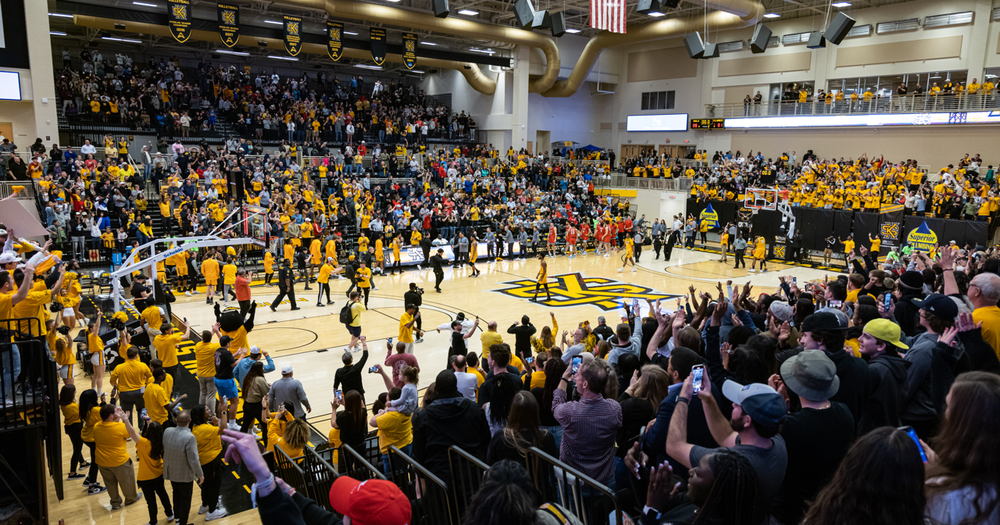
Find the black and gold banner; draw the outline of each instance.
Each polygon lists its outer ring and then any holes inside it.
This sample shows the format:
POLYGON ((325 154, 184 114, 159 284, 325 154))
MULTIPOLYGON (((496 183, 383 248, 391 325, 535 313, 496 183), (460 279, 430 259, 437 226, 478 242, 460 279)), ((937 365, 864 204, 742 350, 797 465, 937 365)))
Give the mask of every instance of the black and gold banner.
POLYGON ((370 28, 370 36, 371 56, 376 64, 381 66, 384 62, 386 57, 386 30, 381 28, 374 28, 370 28))
POLYGON ((192 18, 191 7, 188 0, 168 0, 168 24, 171 35, 180 43, 186 42, 191 37, 191 30, 190 26, 192 18))
POLYGON ((417 34, 405 33, 402 35, 403 43, 403 50, 402 59, 403 63, 407 69, 412 69, 416 66, 417 60, 417 34))
POLYGON ((343 24, 335 22, 327 21, 328 39, 327 47, 328 54, 332 60, 337 61, 341 59, 343 52, 342 34, 343 32, 343 24))
POLYGON ((284 45, 287 52, 292 56, 296 56, 301 52, 302 36, 302 27, 301 18, 298 17, 284 16, 284 45))
POLYGON ((220 3, 218 5, 218 26, 221 40, 223 44, 230 48, 237 45, 239 38, 239 7, 220 3))

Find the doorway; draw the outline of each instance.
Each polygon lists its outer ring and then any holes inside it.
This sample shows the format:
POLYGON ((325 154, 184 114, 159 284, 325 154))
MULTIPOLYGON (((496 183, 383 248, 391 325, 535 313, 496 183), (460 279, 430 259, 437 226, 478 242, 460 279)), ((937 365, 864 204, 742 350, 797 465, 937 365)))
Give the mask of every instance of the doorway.
POLYGON ((14 139, 12 124, 11 122, 0 122, 0 134, 7 138, 13 143, 15 142, 14 139))
POLYGON ((551 144, 551 131, 537 130, 535 143, 538 147, 537 154, 548 154, 551 144))
POLYGON ((655 151, 655 147, 651 145, 621 145, 621 159, 635 158, 635 157, 652 155, 655 151))
POLYGON ((696 146, 688 145, 659 145, 659 155, 668 157, 669 158, 686 158, 688 154, 692 154, 695 152, 696 146))

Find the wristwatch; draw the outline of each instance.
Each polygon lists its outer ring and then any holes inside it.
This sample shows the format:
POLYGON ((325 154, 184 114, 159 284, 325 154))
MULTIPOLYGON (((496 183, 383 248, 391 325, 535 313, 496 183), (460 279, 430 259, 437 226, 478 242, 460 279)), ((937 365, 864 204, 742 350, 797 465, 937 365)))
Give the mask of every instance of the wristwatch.
POLYGON ((662 513, 659 511, 647 505, 643 509, 643 515, 648 518, 655 521, 661 517, 662 513))

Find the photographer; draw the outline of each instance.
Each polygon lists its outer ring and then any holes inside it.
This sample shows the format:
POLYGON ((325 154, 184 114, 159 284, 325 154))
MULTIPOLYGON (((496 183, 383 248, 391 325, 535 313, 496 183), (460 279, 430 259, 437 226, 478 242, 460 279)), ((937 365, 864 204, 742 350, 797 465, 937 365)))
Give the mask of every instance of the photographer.
MULTIPOLYGON (((424 292, 423 288, 418 288, 415 283, 410 283, 408 292, 404 293, 404 304, 412 305, 416 307, 418 313, 419 312, 419 308, 422 304, 422 296, 424 292)), ((415 324, 418 336, 415 342, 419 343, 423 341, 422 334, 422 321, 420 317, 416 317, 415 324)), ((415 311, 413 315, 417 315, 415 311)))

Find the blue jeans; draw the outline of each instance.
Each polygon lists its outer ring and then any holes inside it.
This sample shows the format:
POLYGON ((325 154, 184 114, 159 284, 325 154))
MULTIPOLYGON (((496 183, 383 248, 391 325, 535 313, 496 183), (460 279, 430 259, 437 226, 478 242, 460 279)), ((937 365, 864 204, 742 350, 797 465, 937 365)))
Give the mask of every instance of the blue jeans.
POLYGON ((0 403, 7 401, 13 402, 14 396, 14 383, 20 375, 21 371, 21 361, 18 347, 12 344, 10 352, 4 353, 2 357, 2 370, 2 378, 0 378, 3 384, 2 398, 0 398, 0 403))
MULTIPOLYGON (((390 466, 390 459, 388 454, 382 454, 381 459, 383 472, 387 478, 392 479, 392 470, 390 466)), ((412 443, 402 447, 398 447, 403 453, 407 455, 411 455, 412 449, 412 443)), ((396 465, 400 468, 404 468, 406 465, 396 465)))
POLYGON ((552 434, 555 442, 556 449, 558 450, 560 448, 562 433, 563 435, 563 427, 558 425, 556 426, 543 426, 539 428, 547 431, 552 434))

